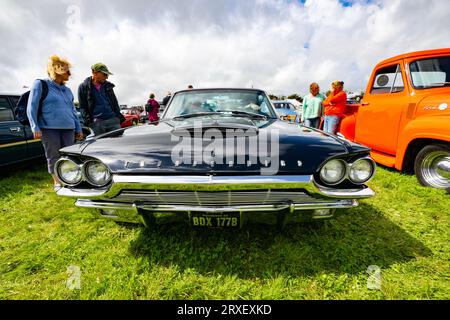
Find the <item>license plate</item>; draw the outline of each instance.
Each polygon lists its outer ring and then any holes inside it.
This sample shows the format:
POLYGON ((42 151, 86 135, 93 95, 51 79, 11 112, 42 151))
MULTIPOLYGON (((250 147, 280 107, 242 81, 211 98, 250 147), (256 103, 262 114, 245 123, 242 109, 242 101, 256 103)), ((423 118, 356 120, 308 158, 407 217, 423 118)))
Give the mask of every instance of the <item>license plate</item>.
POLYGON ((192 226, 197 227, 222 228, 240 228, 240 214, 235 212, 225 213, 217 213, 195 212, 191 212, 190 218, 192 226))

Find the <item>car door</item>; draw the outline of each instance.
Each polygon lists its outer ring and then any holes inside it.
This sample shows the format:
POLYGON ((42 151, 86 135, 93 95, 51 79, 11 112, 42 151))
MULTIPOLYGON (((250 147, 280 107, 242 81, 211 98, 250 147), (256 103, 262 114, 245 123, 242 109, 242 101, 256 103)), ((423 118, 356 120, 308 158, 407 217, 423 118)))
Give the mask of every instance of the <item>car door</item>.
POLYGON ((392 155, 396 154, 400 122, 403 110, 408 100, 408 89, 404 84, 406 80, 402 65, 399 60, 388 65, 384 65, 375 70, 360 106, 357 115, 355 135, 355 141, 371 148, 376 151, 392 155))
POLYGON ((8 96, 0 96, 0 167, 27 159, 27 141, 25 136, 24 127, 21 123, 15 120, 11 101, 8 96))
MULTIPOLYGON (((24 130, 25 139, 27 140, 27 158, 30 158, 43 157, 45 154, 42 143, 40 139, 34 139, 34 136, 30 126, 26 125, 27 126, 23 126, 24 130)), ((17 104, 20 97, 21 96, 11 96, 9 97, 11 104, 12 102, 13 110, 17 104)))

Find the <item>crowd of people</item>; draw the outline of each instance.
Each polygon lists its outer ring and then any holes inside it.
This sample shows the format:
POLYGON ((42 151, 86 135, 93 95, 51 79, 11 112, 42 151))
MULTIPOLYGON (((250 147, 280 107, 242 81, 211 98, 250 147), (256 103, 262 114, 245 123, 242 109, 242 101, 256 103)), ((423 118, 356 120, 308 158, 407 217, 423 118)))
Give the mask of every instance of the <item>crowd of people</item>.
MULTIPOLYGON (((47 67, 48 79, 35 81, 29 93, 27 113, 31 129, 35 139, 41 139, 44 148, 48 166, 48 171, 53 177, 55 190, 61 187, 55 173, 55 163, 60 157, 59 150, 83 139, 82 127, 74 105, 74 97, 71 90, 65 85, 71 75, 70 70, 71 66, 70 62, 53 54, 49 59, 47 67)), ((78 99, 85 127, 89 127, 98 135, 121 128, 121 123, 126 120, 121 113, 119 104, 114 91, 114 84, 108 81, 109 76, 113 75, 104 63, 97 63, 91 66, 92 75, 88 77, 78 86, 78 99)), ((319 85, 313 82, 310 86, 310 93, 303 98, 302 122, 307 126, 319 128, 323 117, 323 130, 330 133, 335 134, 346 104, 346 94, 343 89, 344 81, 333 81, 331 92, 327 98, 320 91, 319 85)), ((155 98, 155 94, 151 93, 145 107, 149 122, 154 123, 159 123, 158 113, 161 106, 155 98)), ((167 92, 161 104, 166 105, 171 98, 171 92, 167 92)), ((193 85, 189 85, 187 89, 193 89, 193 85)))

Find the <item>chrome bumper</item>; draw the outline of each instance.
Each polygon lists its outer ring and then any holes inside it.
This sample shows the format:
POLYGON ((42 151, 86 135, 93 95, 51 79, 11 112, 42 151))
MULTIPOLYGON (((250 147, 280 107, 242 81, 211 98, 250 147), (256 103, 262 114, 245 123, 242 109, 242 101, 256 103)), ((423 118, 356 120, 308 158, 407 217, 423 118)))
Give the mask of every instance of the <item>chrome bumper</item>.
POLYGON ((98 209, 100 216, 121 221, 147 223, 149 215, 155 221, 188 219, 192 212, 202 212, 206 214, 227 213, 239 214, 242 221, 248 221, 267 213, 270 218, 280 225, 280 216, 283 224, 290 221, 297 221, 331 217, 336 209, 355 207, 359 204, 356 199, 372 197, 375 193, 369 188, 365 187, 358 190, 338 190, 320 187, 314 181, 312 176, 279 176, 275 177, 255 176, 248 177, 243 176, 136 176, 115 175, 110 188, 95 190, 85 190, 70 188, 63 188, 58 191, 58 195, 78 198, 75 206, 98 209), (265 201, 261 198, 261 194, 265 195, 265 189, 267 193, 267 200, 272 191, 271 202, 265 201), (278 201, 279 194, 288 196, 282 201, 278 201), (227 203, 226 199, 227 195, 235 200, 227 203), (240 203, 243 198, 252 205, 240 203))

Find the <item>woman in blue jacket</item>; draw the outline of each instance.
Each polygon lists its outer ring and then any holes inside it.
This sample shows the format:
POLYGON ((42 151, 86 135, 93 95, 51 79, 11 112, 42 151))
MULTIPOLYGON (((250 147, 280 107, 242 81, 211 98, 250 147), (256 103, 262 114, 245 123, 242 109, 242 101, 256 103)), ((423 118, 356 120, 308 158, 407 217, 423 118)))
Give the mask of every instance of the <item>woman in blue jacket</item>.
POLYGON ((43 102, 41 111, 38 113, 39 102, 43 91, 40 79, 35 81, 30 92, 27 109, 27 114, 35 139, 41 139, 44 148, 48 166, 48 172, 52 175, 54 182, 54 188, 57 189, 61 186, 55 174, 54 169, 55 163, 60 158, 59 149, 75 144, 75 139, 79 140, 83 139, 82 129, 73 102, 74 97, 70 89, 64 85, 71 75, 70 70, 71 65, 68 61, 53 54, 49 59, 47 71, 50 78, 45 80, 48 88, 48 93, 43 102))

